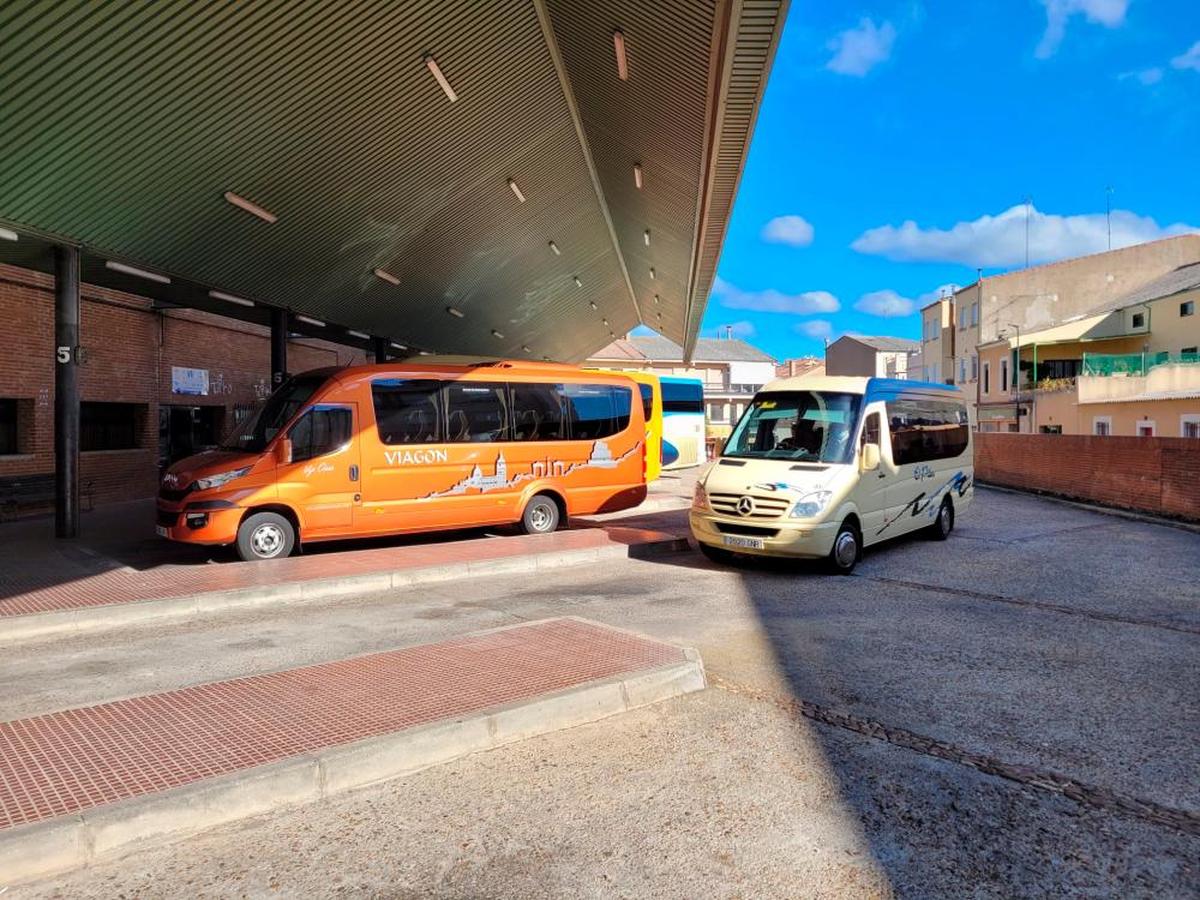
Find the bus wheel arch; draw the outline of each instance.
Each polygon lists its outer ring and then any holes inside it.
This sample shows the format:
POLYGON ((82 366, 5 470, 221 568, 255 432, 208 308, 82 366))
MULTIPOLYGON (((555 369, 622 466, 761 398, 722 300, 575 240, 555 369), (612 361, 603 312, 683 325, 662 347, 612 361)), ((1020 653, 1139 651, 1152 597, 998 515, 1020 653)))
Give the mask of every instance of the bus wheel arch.
POLYGON ((245 561, 281 558, 291 555, 300 543, 301 529, 298 516, 289 506, 270 504, 247 509, 239 524, 235 545, 239 557, 245 561))
POLYGON ((567 515, 565 499, 557 492, 551 489, 541 489, 532 493, 525 503, 522 512, 520 523, 522 529, 526 534, 549 533, 557 530, 566 523, 567 515))

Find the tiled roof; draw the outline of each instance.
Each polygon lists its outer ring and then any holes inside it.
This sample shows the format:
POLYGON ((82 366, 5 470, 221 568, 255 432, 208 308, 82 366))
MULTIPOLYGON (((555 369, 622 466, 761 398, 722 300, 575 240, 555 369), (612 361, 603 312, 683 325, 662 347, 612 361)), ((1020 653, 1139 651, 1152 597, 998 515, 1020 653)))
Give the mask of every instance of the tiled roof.
MULTIPOLYGON (((620 360, 641 359, 659 361, 682 361, 682 350, 679 344, 659 335, 634 335, 614 341, 590 356, 591 360, 620 360)), ((774 363, 773 358, 757 348, 739 339, 698 338, 693 359, 699 362, 755 362, 774 363)))
POLYGON ((1115 300, 1106 303, 1090 311, 1090 315, 1114 311, 1168 297, 1177 294, 1200 288, 1200 261, 1181 266, 1125 295, 1115 300))
POLYGON ((883 352, 910 352, 920 350, 920 342, 912 340, 885 336, 845 335, 843 339, 851 339, 883 352))

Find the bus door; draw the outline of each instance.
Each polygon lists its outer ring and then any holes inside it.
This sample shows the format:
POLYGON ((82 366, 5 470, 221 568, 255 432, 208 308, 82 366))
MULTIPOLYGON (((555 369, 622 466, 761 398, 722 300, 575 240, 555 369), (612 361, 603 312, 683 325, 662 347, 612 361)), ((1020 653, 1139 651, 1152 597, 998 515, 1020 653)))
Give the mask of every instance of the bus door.
POLYGON ((278 466, 276 476, 280 499, 299 509, 303 518, 303 531, 311 534, 349 532, 353 525, 355 508, 359 502, 361 487, 359 443, 356 439, 358 420, 357 403, 319 403, 307 409, 288 431, 287 437, 291 444, 291 461, 278 466))

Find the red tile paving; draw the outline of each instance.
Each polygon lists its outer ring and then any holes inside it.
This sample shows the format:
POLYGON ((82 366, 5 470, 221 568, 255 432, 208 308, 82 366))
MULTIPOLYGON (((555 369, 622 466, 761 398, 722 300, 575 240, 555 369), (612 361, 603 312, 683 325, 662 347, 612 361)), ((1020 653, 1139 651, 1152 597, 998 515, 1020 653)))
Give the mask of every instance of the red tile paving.
POLYGON ((0 618, 152 599, 161 599, 313 580, 520 557, 533 554, 592 549, 619 544, 631 545, 663 539, 670 536, 642 529, 609 526, 562 531, 546 535, 495 537, 317 553, 276 561, 178 564, 169 562, 171 551, 194 557, 194 548, 175 548, 163 542, 156 547, 159 564, 141 570, 122 565, 118 558, 76 548, 65 556, 53 542, 41 542, 0 554, 0 618))
POLYGON ((324 748, 487 709, 593 681, 681 662, 685 658, 678 648, 581 620, 560 619, 269 674, 253 676, 0 723, 0 830, 162 790, 324 748))

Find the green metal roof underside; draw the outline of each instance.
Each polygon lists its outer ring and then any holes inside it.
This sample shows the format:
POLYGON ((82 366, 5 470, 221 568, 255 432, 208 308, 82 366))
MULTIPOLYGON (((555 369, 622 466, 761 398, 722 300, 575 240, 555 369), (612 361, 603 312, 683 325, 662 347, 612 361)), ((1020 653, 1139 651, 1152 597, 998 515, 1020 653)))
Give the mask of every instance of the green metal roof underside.
POLYGON ((0 221, 21 234, 19 242, 0 241, 0 262, 44 267, 49 242, 74 242, 85 248, 85 281, 263 322, 267 304, 328 322, 327 337, 352 329, 429 350, 478 354, 581 359, 641 321, 691 349, 704 308, 787 0, 659 0, 447 0, 443 2, 65 2, 6 3, 0 12, 0 221), (172 276, 166 286, 105 269, 109 259, 172 276), (279 217, 271 225, 226 202, 227 190, 249 199, 279 217), (630 79, 617 78, 613 30, 625 35, 630 79), (422 60, 433 55, 459 99, 451 103, 422 60), (256 301, 256 309, 228 306, 207 296, 211 288, 256 301), (376 267, 399 276, 398 286, 375 277, 376 267), (634 164, 642 166, 644 189, 635 186, 634 164), (518 203, 510 178, 527 198, 518 203))

